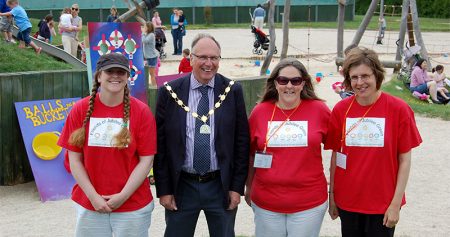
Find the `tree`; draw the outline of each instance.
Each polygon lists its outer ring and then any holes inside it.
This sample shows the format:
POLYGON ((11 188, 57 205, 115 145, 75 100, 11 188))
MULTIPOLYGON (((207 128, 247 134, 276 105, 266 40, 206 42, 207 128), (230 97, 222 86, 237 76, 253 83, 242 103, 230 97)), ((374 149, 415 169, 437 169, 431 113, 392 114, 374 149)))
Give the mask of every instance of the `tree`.
POLYGON ((283 17, 283 40, 282 45, 281 58, 279 59, 283 59, 287 57, 287 53, 289 44, 289 27, 290 11, 290 7, 291 1, 289 0, 285 0, 284 12, 283 17))
POLYGON ((269 3, 269 14, 268 14, 269 32, 270 38, 269 49, 263 64, 261 68, 260 75, 265 75, 268 68, 272 59, 274 50, 275 48, 275 40, 276 40, 274 24, 275 1, 275 0, 270 0, 269 3))

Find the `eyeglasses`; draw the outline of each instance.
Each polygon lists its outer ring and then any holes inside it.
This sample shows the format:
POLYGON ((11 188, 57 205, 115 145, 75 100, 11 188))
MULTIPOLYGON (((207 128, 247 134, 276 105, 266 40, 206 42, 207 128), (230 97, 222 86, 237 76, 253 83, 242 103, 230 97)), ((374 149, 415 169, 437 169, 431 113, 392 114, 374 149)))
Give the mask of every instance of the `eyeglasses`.
POLYGON ((114 68, 110 68, 112 69, 108 69, 104 70, 105 73, 109 75, 117 74, 115 75, 119 76, 125 76, 127 73, 127 71, 120 69, 114 68))
POLYGON ((287 85, 290 81, 293 86, 297 86, 301 85, 302 82, 306 80, 305 79, 301 77, 296 77, 290 78, 282 76, 279 76, 276 78, 275 79, 279 85, 287 85))
POLYGON ((211 59, 211 62, 216 63, 221 59, 221 56, 211 56, 201 55, 197 55, 192 53, 190 53, 194 56, 198 58, 200 62, 207 62, 209 58, 210 61, 211 59))
POLYGON ((71 8, 72 10, 77 11, 80 9, 78 8, 71 8))
POLYGON ((351 83, 352 82, 357 82, 358 80, 359 79, 364 82, 366 82, 373 74, 373 73, 371 74, 366 74, 358 75, 350 76, 351 83))

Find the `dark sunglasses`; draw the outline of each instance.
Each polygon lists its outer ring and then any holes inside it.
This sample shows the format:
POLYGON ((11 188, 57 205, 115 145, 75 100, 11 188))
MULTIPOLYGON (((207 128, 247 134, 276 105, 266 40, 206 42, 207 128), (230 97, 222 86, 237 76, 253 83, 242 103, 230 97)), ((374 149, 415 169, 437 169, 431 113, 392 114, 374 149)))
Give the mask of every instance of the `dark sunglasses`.
POLYGON ((72 10, 77 11, 80 9, 78 8, 72 8, 72 10))
POLYGON ((297 86, 301 84, 301 83, 306 80, 301 77, 296 77, 290 78, 282 76, 279 76, 276 78, 275 79, 279 85, 287 85, 290 81, 293 86, 297 86))

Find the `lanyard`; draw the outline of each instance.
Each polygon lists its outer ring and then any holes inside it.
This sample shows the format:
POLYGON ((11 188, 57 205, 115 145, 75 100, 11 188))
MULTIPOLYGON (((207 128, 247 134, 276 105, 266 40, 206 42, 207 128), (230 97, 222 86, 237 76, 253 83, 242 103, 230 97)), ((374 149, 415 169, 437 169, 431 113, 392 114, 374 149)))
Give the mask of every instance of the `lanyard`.
MULTIPOLYGON (((266 153, 267 146, 269 141, 283 125, 288 121, 289 121, 290 117, 296 112, 299 107, 301 103, 299 103, 293 112, 288 116, 287 117, 277 129, 269 136, 269 134, 270 124, 272 123, 274 116, 276 108, 276 103, 274 103, 274 106, 272 114, 271 119, 267 126, 266 136, 266 140, 265 140, 263 153, 266 153)), ((280 109, 281 111, 281 108, 280 109)))
POLYGON ((345 137, 360 124, 368 113, 376 103, 379 97, 377 99, 366 111, 363 115, 356 123, 351 126, 347 132, 345 132, 347 115, 355 100, 357 95, 355 95, 348 108, 344 116, 344 121, 342 127, 341 146, 341 153, 342 153, 345 142, 345 137))

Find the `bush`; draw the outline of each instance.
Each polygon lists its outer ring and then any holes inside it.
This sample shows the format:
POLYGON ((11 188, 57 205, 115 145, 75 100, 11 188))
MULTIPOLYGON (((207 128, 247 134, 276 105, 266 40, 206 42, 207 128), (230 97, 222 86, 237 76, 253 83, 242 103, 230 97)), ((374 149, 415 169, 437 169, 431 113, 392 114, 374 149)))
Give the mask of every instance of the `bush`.
POLYGON ((213 24, 213 20, 212 9, 211 7, 205 7, 204 10, 204 16, 206 25, 211 25, 213 24))

